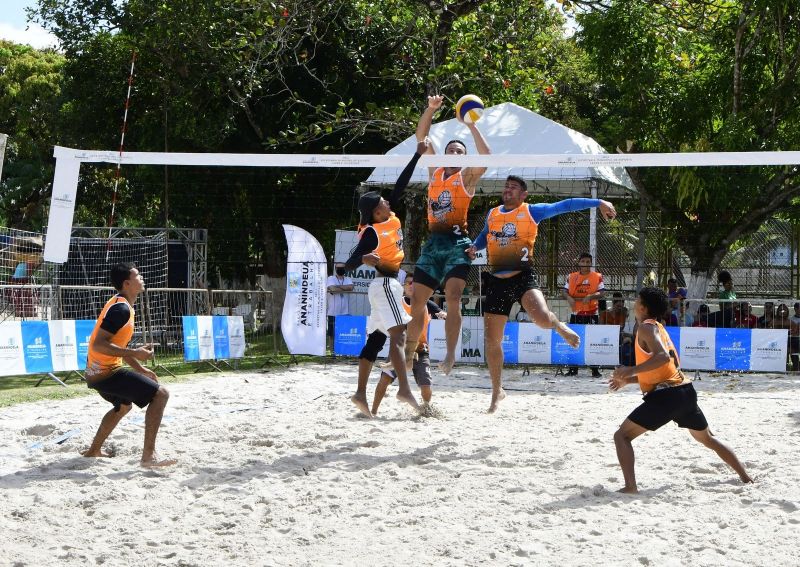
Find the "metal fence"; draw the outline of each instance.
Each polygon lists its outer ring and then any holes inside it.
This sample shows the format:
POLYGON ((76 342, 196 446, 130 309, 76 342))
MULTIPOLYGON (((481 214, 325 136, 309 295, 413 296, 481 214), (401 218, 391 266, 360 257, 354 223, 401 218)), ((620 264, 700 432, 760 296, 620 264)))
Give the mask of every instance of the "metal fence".
MULTIPOLYGON (((131 342, 133 346, 148 343, 154 344, 155 361, 158 366, 166 367, 183 363, 183 342, 182 317, 201 315, 239 315, 243 317, 246 341, 245 359, 267 359, 278 353, 280 343, 278 339, 279 328, 276 324, 274 299, 272 291, 250 290, 213 290, 197 288, 147 288, 138 297, 134 307, 136 314, 134 335, 131 342)), ((0 314, 3 321, 42 320, 90 320, 97 319, 108 299, 116 293, 112 287, 67 285, 56 286, 16 285, 0 285, 0 314)))

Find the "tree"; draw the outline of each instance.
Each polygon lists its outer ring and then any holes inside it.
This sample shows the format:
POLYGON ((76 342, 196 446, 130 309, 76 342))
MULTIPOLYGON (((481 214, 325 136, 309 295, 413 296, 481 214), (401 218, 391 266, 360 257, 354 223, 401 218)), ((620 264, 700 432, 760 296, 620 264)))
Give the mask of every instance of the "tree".
POLYGON ((51 158, 61 113, 61 90, 63 82, 62 72, 64 57, 50 50, 41 51, 0 39, 0 131, 8 133, 7 157, 3 171, 2 188, 0 200, 0 216, 4 223, 19 229, 40 230, 44 223, 42 202, 49 194, 53 172, 51 158))
MULTIPOLYGON (((637 152, 786 150, 795 146, 800 127, 800 108, 798 104, 800 53, 800 4, 778 0, 733 0, 722 2, 615 0, 609 6, 577 16, 581 26, 580 43, 589 53, 600 79, 600 98, 605 101, 599 112, 598 129, 608 146, 625 148, 630 141, 637 152)), ((794 166, 782 168, 655 168, 630 172, 642 197, 657 205, 666 219, 675 227, 678 244, 691 260, 690 296, 704 297, 709 279, 735 242, 755 232, 764 221, 791 204, 800 191, 800 171, 794 166)))

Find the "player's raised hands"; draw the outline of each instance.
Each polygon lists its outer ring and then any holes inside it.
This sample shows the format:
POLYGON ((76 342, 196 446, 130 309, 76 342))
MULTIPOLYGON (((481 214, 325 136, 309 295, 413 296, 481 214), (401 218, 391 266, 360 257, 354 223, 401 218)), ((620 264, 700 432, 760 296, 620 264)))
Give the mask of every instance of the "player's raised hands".
POLYGON ((606 220, 610 220, 616 217, 617 213, 612 203, 601 199, 599 207, 601 214, 606 220))

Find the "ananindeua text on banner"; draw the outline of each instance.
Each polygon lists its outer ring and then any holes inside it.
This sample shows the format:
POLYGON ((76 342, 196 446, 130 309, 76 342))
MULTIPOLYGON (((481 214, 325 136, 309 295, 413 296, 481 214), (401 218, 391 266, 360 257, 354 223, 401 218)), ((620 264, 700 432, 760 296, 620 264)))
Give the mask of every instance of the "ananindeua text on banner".
POLYGON ((313 236, 303 229, 290 225, 283 225, 288 246, 287 269, 287 287, 281 321, 281 330, 290 354, 324 355, 326 346, 326 294, 327 262, 321 245, 313 236))

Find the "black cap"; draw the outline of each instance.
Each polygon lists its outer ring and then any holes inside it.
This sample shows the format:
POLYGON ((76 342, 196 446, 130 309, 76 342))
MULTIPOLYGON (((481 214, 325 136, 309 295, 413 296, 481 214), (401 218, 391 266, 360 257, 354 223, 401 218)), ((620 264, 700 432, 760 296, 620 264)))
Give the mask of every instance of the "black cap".
POLYGON ((378 191, 371 191, 364 194, 359 198, 358 207, 360 214, 360 225, 365 226, 372 223, 373 212, 380 202, 381 196, 378 191))

